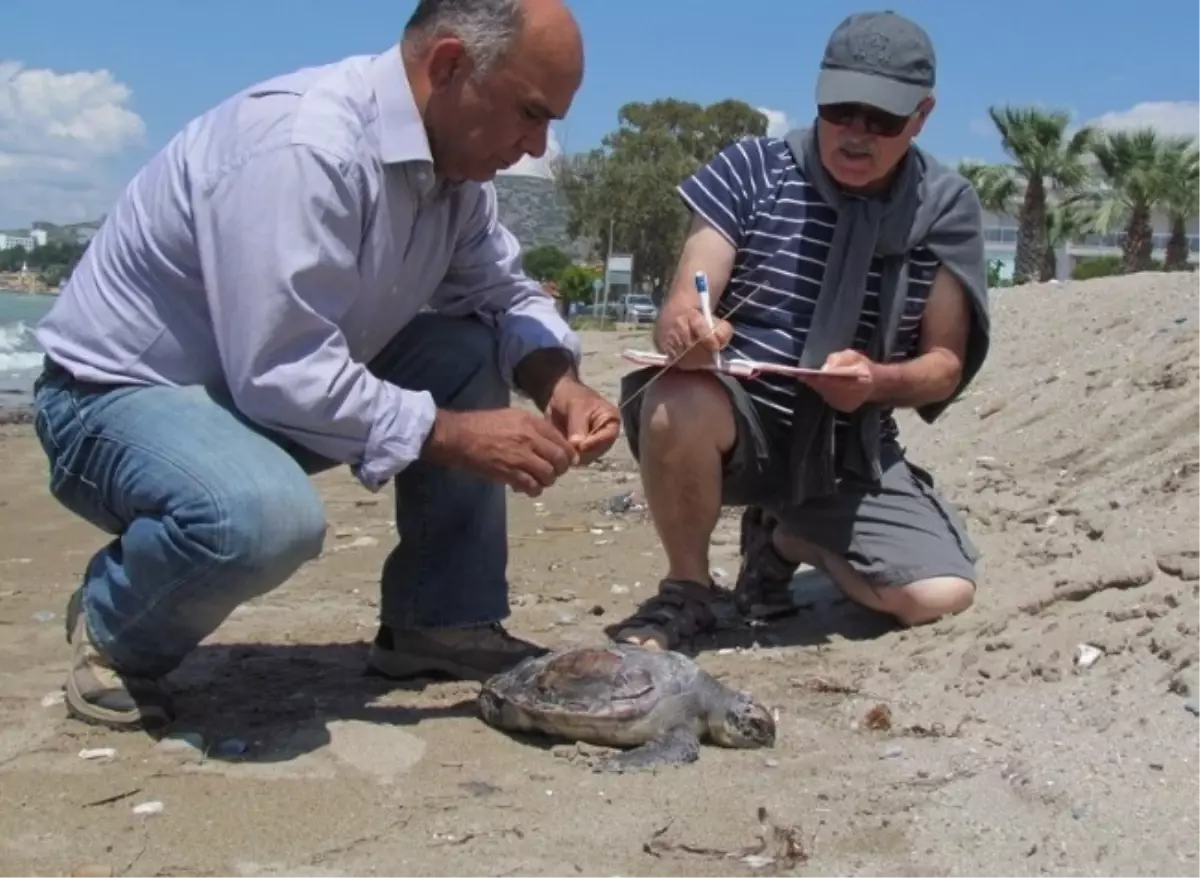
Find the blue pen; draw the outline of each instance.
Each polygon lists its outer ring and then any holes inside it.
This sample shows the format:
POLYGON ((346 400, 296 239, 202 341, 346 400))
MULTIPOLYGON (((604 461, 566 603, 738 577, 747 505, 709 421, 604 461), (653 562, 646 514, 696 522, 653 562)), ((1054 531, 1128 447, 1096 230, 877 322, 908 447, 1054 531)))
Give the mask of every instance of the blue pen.
MULTIPOLYGON (((695 272, 694 282, 700 301, 702 311, 711 333, 715 328, 711 306, 707 275, 703 270, 695 272)), ((720 368, 721 362, 719 351, 713 351, 714 366, 720 368)))

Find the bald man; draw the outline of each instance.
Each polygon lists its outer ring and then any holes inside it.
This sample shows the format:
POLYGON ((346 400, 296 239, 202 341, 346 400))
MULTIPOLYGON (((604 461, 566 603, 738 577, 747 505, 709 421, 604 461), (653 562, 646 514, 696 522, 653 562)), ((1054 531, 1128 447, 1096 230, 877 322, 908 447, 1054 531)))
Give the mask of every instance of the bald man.
POLYGON ((164 678, 239 605, 278 586, 322 550, 327 517, 308 475, 344 463, 370 492, 395 482, 398 541, 381 570, 380 624, 368 661, 374 672, 396 677, 438 674, 481 680, 542 649, 508 634, 506 487, 536 496, 569 469, 607 452, 619 434, 618 412, 578 378, 579 343, 548 298, 522 272, 518 242, 498 221, 493 175, 524 157, 544 154, 550 121, 564 118, 582 79, 583 55, 577 23, 559 0, 421 0, 397 48, 294 72, 251 86, 190 122, 129 183, 37 334, 47 356, 35 394, 37 433, 49 461, 49 490, 67 508, 113 536, 90 560, 66 610, 72 661, 66 684, 68 712, 79 719, 120 729, 168 725, 175 712, 164 678), (545 417, 510 407, 511 388, 530 396, 545 417))

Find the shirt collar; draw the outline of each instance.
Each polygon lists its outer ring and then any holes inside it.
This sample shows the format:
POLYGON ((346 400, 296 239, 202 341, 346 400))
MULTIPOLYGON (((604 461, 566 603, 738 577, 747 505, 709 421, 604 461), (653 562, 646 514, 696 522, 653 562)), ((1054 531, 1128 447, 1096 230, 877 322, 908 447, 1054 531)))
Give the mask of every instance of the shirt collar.
POLYGON ((368 77, 379 108, 380 144, 381 159, 385 164, 413 162, 433 163, 430 146, 423 122, 415 104, 398 45, 371 59, 368 77))

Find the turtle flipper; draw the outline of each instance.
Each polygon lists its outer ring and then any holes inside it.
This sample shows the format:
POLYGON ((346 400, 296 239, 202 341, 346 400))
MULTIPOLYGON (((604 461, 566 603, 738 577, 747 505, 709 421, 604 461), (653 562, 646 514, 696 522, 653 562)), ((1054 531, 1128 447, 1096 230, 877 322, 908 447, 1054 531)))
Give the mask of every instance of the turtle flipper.
POLYGON ((683 765, 696 761, 699 757, 700 743, 695 734, 688 728, 680 726, 668 730, 639 747, 619 753, 605 759, 595 769, 602 772, 624 772, 671 765, 683 765))

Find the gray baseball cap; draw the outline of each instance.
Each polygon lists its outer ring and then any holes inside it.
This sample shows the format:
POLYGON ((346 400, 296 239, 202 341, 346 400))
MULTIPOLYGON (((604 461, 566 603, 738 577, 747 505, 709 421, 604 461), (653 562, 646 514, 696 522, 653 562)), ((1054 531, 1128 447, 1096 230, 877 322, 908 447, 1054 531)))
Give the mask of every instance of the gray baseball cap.
POLYGON ((927 33, 917 24, 891 11, 852 14, 841 22, 830 37, 822 61, 816 89, 817 104, 855 103, 869 105, 899 116, 910 116, 923 99, 931 93, 935 84, 936 59, 933 47, 927 33))

